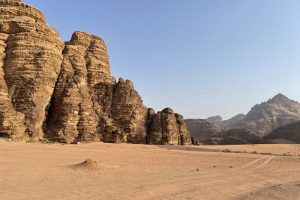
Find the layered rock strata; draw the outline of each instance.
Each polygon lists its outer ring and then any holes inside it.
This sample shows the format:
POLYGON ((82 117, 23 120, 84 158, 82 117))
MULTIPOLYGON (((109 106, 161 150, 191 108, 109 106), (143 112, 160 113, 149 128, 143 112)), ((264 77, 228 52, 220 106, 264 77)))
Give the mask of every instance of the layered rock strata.
POLYGON ((173 109, 167 108, 162 111, 163 112, 158 112, 157 114, 152 110, 154 109, 149 109, 148 112, 149 120, 148 118, 149 135, 148 133, 147 143, 152 144, 165 144, 182 145, 191 144, 191 140, 189 132, 185 124, 181 115, 174 113, 173 109))
POLYGON ((45 136, 42 128, 46 117, 45 111, 49 103, 51 97, 53 93, 56 81, 61 68, 63 43, 59 38, 59 34, 45 22, 44 17, 41 12, 18 1, 2 1, 0 3, 0 28, 2 47, 2 56, 3 64, 1 69, 2 73, 1 79, 3 100, 7 98, 11 99, 2 105, 5 107, 0 109, 5 112, 3 120, 1 129, 6 129, 11 133, 13 137, 18 139, 25 138, 41 139, 45 136))
POLYGON ((81 141, 85 142, 96 141, 162 144, 190 144, 190 137, 183 121, 183 117, 169 109, 156 113, 152 110, 145 107, 141 98, 135 90, 132 82, 121 78, 118 82, 111 76, 109 60, 105 43, 101 38, 84 32, 75 32, 69 42, 61 41, 58 32, 47 24, 42 13, 34 8, 15 0, 0 0, 0 89, 0 136, 6 136, 18 140, 42 140, 46 139, 69 143, 81 141))

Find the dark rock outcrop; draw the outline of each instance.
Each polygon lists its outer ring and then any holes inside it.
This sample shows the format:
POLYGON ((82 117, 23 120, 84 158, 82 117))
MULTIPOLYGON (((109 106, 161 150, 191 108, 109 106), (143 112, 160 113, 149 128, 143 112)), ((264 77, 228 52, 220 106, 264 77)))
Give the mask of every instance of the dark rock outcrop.
POLYGON ((222 121, 221 127, 222 129, 226 129, 226 126, 230 126, 230 125, 238 122, 244 119, 245 119, 246 115, 242 114, 239 114, 227 120, 222 121))
POLYGON ((263 138, 258 138, 254 133, 247 129, 230 129, 232 130, 224 131, 223 131, 216 135, 211 137, 204 141, 203 142, 204 144, 213 145, 228 145, 247 144, 255 144, 264 143, 268 143, 270 142, 262 139, 263 138))
POLYGON ((186 119, 185 122, 188 129, 193 139, 199 141, 201 144, 201 141, 207 140, 207 139, 216 135, 220 132, 221 132, 221 129, 216 124, 204 119, 186 119))
POLYGON ((281 127, 276 129, 267 136, 265 137, 266 139, 275 140, 274 142, 277 143, 286 143, 284 142, 291 143, 300 143, 300 121, 293 123, 281 127))
POLYGON ((99 37, 83 32, 75 32, 69 42, 61 41, 58 32, 47 24, 42 13, 36 9, 16 0, 0 0, 0 65, 0 136, 6 136, 16 140, 41 140, 46 139, 69 143, 80 141, 87 142, 95 141, 114 142, 147 143, 158 144, 191 144, 190 137, 183 121, 183 117, 174 113, 170 108, 156 114, 148 111, 139 95, 134 89, 133 83, 128 80, 121 79, 117 82, 110 72, 109 59, 104 41, 99 37))
POLYGON ((149 126, 149 134, 147 139, 149 144, 165 144, 182 145, 191 144, 191 140, 189 132, 187 129, 182 116, 176 113, 171 109, 167 108, 162 111, 163 112, 158 112, 157 114, 151 109, 148 110, 149 116, 148 122, 149 126))
POLYGON ((222 117, 218 115, 216 116, 208 117, 206 120, 209 122, 214 123, 219 126, 221 126, 221 125, 223 121, 222 117))

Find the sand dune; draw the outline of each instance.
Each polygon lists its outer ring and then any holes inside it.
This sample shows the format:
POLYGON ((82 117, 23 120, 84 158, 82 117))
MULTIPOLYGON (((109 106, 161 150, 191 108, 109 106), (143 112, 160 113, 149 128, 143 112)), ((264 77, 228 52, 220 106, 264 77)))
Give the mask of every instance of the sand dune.
POLYGON ((72 200, 87 199, 91 200, 136 199, 147 200, 153 199, 157 200, 178 199, 203 199, 207 200, 228 199, 299 199, 300 167, 299 145, 281 145, 213 146, 188 147, 156 146, 121 144, 105 144, 101 143, 74 145, 15 143, 1 141, 0 146, 0 199, 7 200, 51 200, 72 200), (221 152, 225 149, 244 151, 249 153, 231 153, 221 152), (274 154, 286 154, 290 151, 290 156, 279 156, 274 154), (259 154, 260 150, 263 153, 271 153, 275 155, 265 155, 259 154), (258 154, 250 153, 257 150, 258 154))

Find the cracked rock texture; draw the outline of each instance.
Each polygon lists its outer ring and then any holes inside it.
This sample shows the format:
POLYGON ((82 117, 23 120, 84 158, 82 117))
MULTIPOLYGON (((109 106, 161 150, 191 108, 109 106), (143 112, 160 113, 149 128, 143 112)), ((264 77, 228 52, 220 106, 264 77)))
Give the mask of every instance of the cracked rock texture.
POLYGON ((149 119, 148 120, 149 133, 147 139, 147 143, 152 144, 170 144, 177 145, 175 144, 182 145, 191 144, 191 140, 189 132, 185 124, 181 115, 177 114, 171 109, 170 108, 166 108, 161 112, 155 113, 153 109, 149 109, 148 112, 149 119))
POLYGON ((69 42, 63 42, 59 37, 59 33, 47 24, 43 15, 40 11, 16 0, 0 0, 0 106, 0 136, 10 137, 15 140, 30 140, 37 141, 45 139, 68 143, 81 141, 86 142, 96 141, 162 144, 190 144, 190 136, 187 130, 182 116, 174 113, 170 108, 156 114, 153 110, 145 107, 141 98, 135 90, 132 82, 121 78, 117 82, 110 72, 109 59, 104 41, 99 37, 83 32, 75 32, 69 42))

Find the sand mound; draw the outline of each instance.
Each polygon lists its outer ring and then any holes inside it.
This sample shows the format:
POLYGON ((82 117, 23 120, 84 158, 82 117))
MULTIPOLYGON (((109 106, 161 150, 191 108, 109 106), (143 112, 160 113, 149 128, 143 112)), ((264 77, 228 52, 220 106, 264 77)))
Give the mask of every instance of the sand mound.
POLYGON ((88 159, 83 162, 78 164, 73 165, 70 167, 76 170, 92 171, 97 171, 101 169, 101 164, 97 161, 89 159, 88 159))

